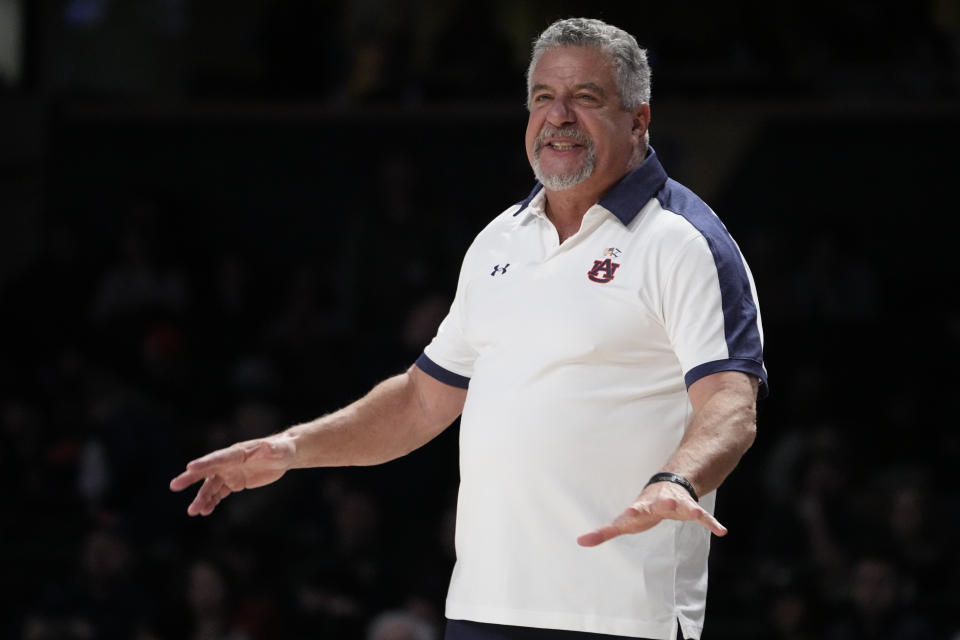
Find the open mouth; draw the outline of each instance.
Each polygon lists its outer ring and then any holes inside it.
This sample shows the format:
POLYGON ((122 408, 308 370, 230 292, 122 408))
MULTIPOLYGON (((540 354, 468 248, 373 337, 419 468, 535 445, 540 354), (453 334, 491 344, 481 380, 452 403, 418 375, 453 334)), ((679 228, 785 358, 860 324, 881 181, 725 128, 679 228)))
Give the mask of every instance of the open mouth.
POLYGON ((554 150, 559 151, 569 151, 581 147, 581 145, 575 143, 569 142, 548 142, 545 146, 549 147, 554 150))

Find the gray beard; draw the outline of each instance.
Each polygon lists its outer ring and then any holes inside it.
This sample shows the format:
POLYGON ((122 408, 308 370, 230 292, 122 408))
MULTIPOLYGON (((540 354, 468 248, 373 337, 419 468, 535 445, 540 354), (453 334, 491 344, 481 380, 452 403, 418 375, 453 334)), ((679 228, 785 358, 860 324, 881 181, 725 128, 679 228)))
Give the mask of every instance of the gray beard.
POLYGON ((571 131, 567 129, 553 129, 549 131, 545 129, 538 136, 534 150, 532 167, 537 180, 543 184, 546 189, 553 191, 565 190, 581 183, 590 177, 595 167, 596 155, 595 148, 591 140, 578 131, 571 131), (540 163, 540 152, 543 146, 543 139, 549 135, 573 138, 586 145, 587 154, 582 165, 575 171, 565 174, 559 174, 548 176, 544 175, 540 163))

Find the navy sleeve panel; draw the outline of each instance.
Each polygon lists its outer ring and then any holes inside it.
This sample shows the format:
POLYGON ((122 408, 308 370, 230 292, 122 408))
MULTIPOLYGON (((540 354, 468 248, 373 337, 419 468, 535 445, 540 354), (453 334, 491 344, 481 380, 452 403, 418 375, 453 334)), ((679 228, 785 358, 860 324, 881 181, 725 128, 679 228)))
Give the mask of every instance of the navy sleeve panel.
POLYGON ((763 349, 758 322, 758 313, 746 271, 739 250, 723 224, 703 202, 687 189, 672 180, 668 180, 664 188, 658 196, 663 208, 683 217, 699 231, 706 240, 713 255, 720 284, 725 335, 729 358, 733 360, 751 360, 762 369, 763 349))
POLYGON ((420 369, 432 377, 448 385, 464 389, 468 389, 470 378, 449 371, 434 362, 423 352, 415 362, 420 369))
POLYGON ((685 383, 688 388, 696 381, 711 374, 726 371, 739 371, 758 378, 759 382, 758 396, 760 400, 768 396, 769 391, 766 372, 761 364, 753 360, 733 358, 709 362, 696 366, 685 374, 685 383))

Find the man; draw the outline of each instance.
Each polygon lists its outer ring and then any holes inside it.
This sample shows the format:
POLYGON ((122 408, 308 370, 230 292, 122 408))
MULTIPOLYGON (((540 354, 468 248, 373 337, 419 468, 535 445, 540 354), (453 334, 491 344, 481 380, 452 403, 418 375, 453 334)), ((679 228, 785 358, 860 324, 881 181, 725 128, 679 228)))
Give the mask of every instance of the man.
POLYGON ((727 531, 712 515, 715 491, 754 439, 756 393, 766 388, 761 328, 752 279, 737 247, 713 212, 690 191, 668 178, 648 141, 650 76, 645 53, 628 33, 596 20, 569 19, 552 24, 536 41, 528 74, 527 154, 539 183, 530 195, 494 219, 467 250, 451 311, 416 364, 341 411, 270 437, 241 443, 193 461, 170 485, 176 491, 204 479, 187 513, 208 515, 228 493, 267 484, 294 467, 376 464, 401 456, 429 441, 461 414, 461 474, 456 533, 457 559, 447 600, 448 639, 629 637, 659 639, 700 636, 704 615, 709 536, 727 531))

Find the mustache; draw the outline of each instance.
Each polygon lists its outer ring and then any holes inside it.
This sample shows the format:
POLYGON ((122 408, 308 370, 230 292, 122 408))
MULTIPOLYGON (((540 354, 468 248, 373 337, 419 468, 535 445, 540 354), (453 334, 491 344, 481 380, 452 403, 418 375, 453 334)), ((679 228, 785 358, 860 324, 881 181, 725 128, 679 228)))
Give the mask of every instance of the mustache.
POLYGON ((581 129, 574 127, 566 127, 558 128, 551 125, 546 125, 539 133, 535 140, 534 151, 539 152, 545 144, 546 138, 566 138, 578 144, 581 144, 592 150, 592 141, 581 129))

